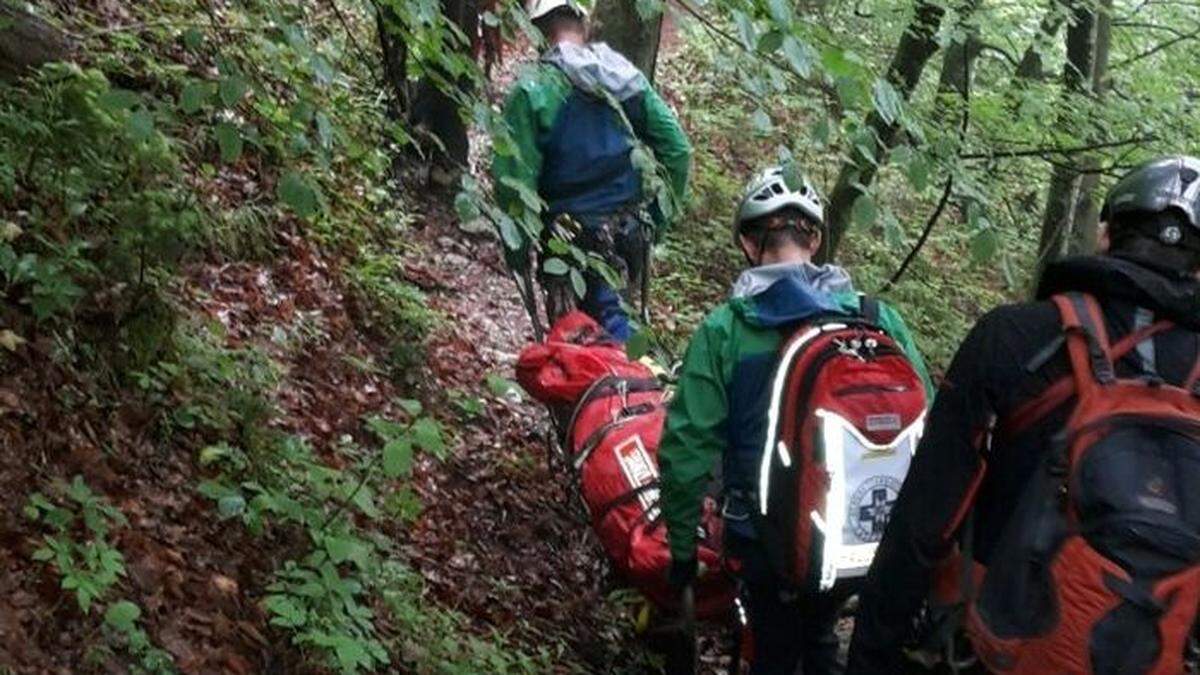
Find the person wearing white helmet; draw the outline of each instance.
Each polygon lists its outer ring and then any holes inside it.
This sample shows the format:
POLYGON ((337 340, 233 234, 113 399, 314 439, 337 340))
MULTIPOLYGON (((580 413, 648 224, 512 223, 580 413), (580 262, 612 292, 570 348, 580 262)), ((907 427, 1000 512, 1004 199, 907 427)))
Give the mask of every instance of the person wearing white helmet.
MULTIPOLYGON (((655 91, 645 76, 627 59, 603 43, 588 43, 587 6, 577 0, 533 0, 528 7, 529 16, 546 40, 547 48, 536 64, 524 71, 508 95, 503 112, 511 143, 497 143, 492 168, 498 204, 519 222, 528 215, 530 201, 521 193, 536 192, 545 205, 535 216, 547 224, 569 218, 580 225, 574 244, 601 257, 630 283, 642 275, 651 238, 660 238, 670 224, 664 214, 677 212, 686 199, 691 149, 676 116, 655 91), (661 168, 669 195, 665 209, 645 188, 647 178, 633 162, 633 152, 639 141, 648 148, 661 168)), ((585 271, 586 292, 578 305, 620 341, 633 333, 619 293, 594 272, 585 271)), ((568 275, 542 274, 551 322, 570 307, 566 299, 574 297, 568 275)), ((505 245, 505 259, 513 270, 523 274, 530 268, 530 243, 522 227, 520 246, 505 245)))
POLYGON ((787 585, 775 571, 752 517, 770 406, 770 388, 782 343, 797 326, 823 315, 868 315, 898 343, 932 392, 924 363, 901 317, 885 303, 873 300, 868 311, 844 268, 811 262, 823 243, 824 201, 810 182, 793 166, 774 166, 759 173, 748 183, 732 221, 733 241, 750 265, 734 283, 730 299, 709 313, 691 338, 668 413, 659 452, 662 509, 672 556, 670 584, 682 592, 697 575, 697 531, 703 502, 713 475, 721 476, 725 543, 730 571, 740 576, 753 644, 751 674, 794 674, 802 663, 804 675, 819 675, 838 671, 838 644, 833 631, 842 599, 832 594, 808 595, 787 585))

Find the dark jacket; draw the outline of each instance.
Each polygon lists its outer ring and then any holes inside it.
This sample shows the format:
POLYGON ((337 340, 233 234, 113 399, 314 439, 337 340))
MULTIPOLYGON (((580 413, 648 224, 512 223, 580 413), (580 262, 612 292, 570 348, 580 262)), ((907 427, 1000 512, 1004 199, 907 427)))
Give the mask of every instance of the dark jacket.
POLYGON ((997 433, 984 465, 977 442, 994 414, 1001 428, 1015 407, 1038 396, 1048 385, 1070 372, 1065 349, 1060 349, 1031 372, 1027 365, 1035 364, 1062 331, 1058 311, 1047 298, 1059 292, 1078 291, 1095 295, 1103 308, 1110 338, 1114 342, 1149 320, 1170 319, 1178 326, 1147 341, 1116 364, 1119 376, 1134 376, 1152 368, 1170 384, 1185 382, 1200 354, 1200 282, 1180 276, 1173 277, 1128 260, 1104 256, 1073 258, 1048 267, 1039 288, 1038 301, 999 307, 982 317, 964 340, 937 395, 923 438, 866 581, 851 648, 848 674, 900 672, 897 659, 914 617, 929 593, 933 566, 949 552, 973 498, 973 557, 986 566, 1020 495, 1075 403, 1072 399, 1028 429, 1010 437, 997 433))

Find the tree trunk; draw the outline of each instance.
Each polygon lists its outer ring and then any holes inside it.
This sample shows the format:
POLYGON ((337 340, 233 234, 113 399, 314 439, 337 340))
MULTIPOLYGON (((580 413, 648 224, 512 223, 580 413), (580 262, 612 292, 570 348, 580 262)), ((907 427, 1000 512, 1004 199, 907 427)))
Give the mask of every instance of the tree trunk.
MULTIPOLYGON (((874 140, 868 148, 853 147, 843 162, 834 188, 830 194, 827 211, 827 223, 828 239, 820 254, 822 260, 833 259, 842 238, 849 226, 853 205, 875 178, 879 165, 894 142, 898 126, 896 121, 889 122, 873 110, 864 122, 874 140)), ((918 0, 913 17, 900 40, 886 74, 886 78, 905 101, 911 96, 929 60, 937 50, 936 34, 944 14, 943 6, 929 0, 918 0)))
POLYGON ((391 6, 383 3, 376 3, 376 23, 385 80, 392 90, 392 95, 387 114, 393 121, 403 119, 404 111, 408 109, 409 88, 407 74, 407 46, 398 34, 399 20, 391 6))
POLYGON ((650 19, 642 19, 637 10, 637 0, 598 0, 592 18, 592 31, 594 39, 605 42, 632 62, 653 82, 654 78, 662 25, 662 12, 650 19))
POLYGON ((15 79, 29 70, 45 63, 68 59, 73 51, 73 44, 66 35, 45 21, 5 0, 0 0, 0 81, 9 81, 15 79))
POLYGON ((1059 0, 1051 0, 1047 13, 1040 22, 1038 33, 1033 42, 1025 51, 1016 71, 1016 80, 1040 80, 1045 78, 1045 74, 1041 48, 1046 44, 1052 43, 1064 21, 1064 15, 1060 10, 1059 0))
MULTIPOLYGON (((469 143, 466 126, 460 114, 459 106, 452 95, 444 88, 466 90, 472 85, 468 78, 453 79, 446 73, 436 81, 428 77, 420 79, 412 89, 407 112, 408 120, 427 156, 432 157, 437 165, 449 169, 460 169, 467 167, 469 152, 469 143)), ((478 26, 478 9, 475 0, 441 0, 442 13, 468 36, 475 36, 478 26)), ((465 53, 469 53, 470 45, 458 46, 465 53)))
MULTIPOLYGON (((1074 254, 1094 253, 1098 242, 1100 201, 1097 194, 1100 178, 1101 157, 1091 156, 1088 162, 1089 172, 1082 178, 1071 231, 1069 251, 1074 254)), ((1101 0, 1097 17, 1095 51, 1092 75, 1092 88, 1098 103, 1102 102, 1110 83, 1107 76, 1112 34, 1112 0, 1101 0)))
POLYGON ((940 95, 953 94, 960 100, 966 96, 970 86, 970 73, 974 72, 973 65, 983 48, 983 44, 979 36, 978 26, 973 19, 973 15, 979 9, 980 0, 969 0, 957 7, 957 19, 958 27, 964 34, 962 38, 956 38, 947 45, 943 55, 941 72, 939 78, 938 91, 940 95))
MULTIPOLYGON (((1038 264, 1040 269, 1066 253, 1066 245, 1070 238, 1080 187, 1082 172, 1065 157, 1062 163, 1056 165, 1052 174, 1041 229, 1038 264)), ((1073 96, 1087 94, 1091 91, 1096 47, 1096 14, 1089 0, 1071 0, 1071 21, 1066 34, 1067 59, 1063 69, 1064 96, 1060 104, 1063 110, 1071 108, 1073 96)), ((1067 126, 1068 118, 1061 117, 1062 126, 1067 126)))

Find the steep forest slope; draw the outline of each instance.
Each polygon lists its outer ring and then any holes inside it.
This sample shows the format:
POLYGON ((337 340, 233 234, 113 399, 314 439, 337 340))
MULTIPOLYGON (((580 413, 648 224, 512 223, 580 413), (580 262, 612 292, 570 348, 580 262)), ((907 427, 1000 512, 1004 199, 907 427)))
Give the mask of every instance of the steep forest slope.
MULTIPOLYGON (((533 333, 501 254, 507 224, 488 202, 484 162, 493 141, 504 142, 496 105, 524 52, 513 45, 488 84, 458 102, 472 120, 472 170, 449 187, 427 170, 428 140, 398 117, 374 11, 386 7, 406 31, 411 60, 405 83, 478 78, 432 0, 286 2, 281 0, 49 0, 21 4, 0 0, 0 39, 30 14, 61 39, 66 58, 0 83, 0 608, 0 672, 491 673, 653 672, 658 661, 638 632, 642 603, 610 574, 584 521, 568 475, 551 451, 547 415, 510 381, 513 362, 533 333)), ((729 214, 743 180, 758 166, 792 157, 823 187, 840 185, 847 151, 874 155, 871 124, 882 107, 905 129, 868 191, 853 201, 853 222, 839 253, 863 290, 882 293, 903 310, 936 370, 943 368, 966 327, 988 306, 1026 293, 1042 244, 1034 213, 1048 170, 1075 156, 1105 176, 1133 159, 1079 153, 1054 121, 1075 122, 1149 140, 1138 152, 1169 146, 1191 120, 1173 111, 1184 71, 1129 100, 1168 99, 1151 114, 1125 102, 1109 117, 1059 115, 1057 85, 1044 76, 1009 91, 1008 51, 1054 38, 1018 32, 1012 45, 964 5, 938 29, 939 46, 983 38, 976 74, 986 86, 962 117, 947 112, 942 82, 928 82, 901 97, 883 78, 892 45, 924 3, 800 3, 813 20, 796 22, 782 2, 743 4, 716 2, 710 14, 673 4, 656 72, 664 97, 678 110, 696 150, 692 205, 658 247, 648 340, 657 356, 672 362, 704 312, 725 294, 743 261, 730 244, 729 214), (886 283, 918 241, 923 246, 898 284, 886 283)), ((1128 86, 1145 81, 1160 55, 1140 37, 1114 41, 1128 86)), ((1040 6, 996 7, 993 19, 1037 28, 1040 6)), ((498 3, 508 38, 526 46, 518 3, 498 3)), ((719 629, 706 633, 705 665, 720 673, 719 629)), ((1039 73, 1064 65, 1049 48, 1039 73)))

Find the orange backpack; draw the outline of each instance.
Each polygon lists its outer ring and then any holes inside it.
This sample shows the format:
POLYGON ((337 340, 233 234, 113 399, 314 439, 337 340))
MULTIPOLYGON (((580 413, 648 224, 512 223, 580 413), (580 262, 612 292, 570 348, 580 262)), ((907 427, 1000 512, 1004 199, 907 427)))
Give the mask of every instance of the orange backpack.
POLYGON ((1174 674, 1183 672, 1182 655, 1200 603, 1200 397, 1194 372, 1185 387, 1172 386, 1156 378, 1117 378, 1112 361, 1144 339, 1170 326, 1164 321, 1110 346, 1099 304, 1087 294, 1054 296, 1061 318, 1072 371, 1069 383, 1059 383, 1014 416, 1022 428, 1075 395, 1077 401, 1062 434, 1055 438, 1050 452, 1025 489, 979 583, 970 583, 965 630, 978 656, 992 671, 1019 674, 1084 673, 1100 675, 1174 674))

